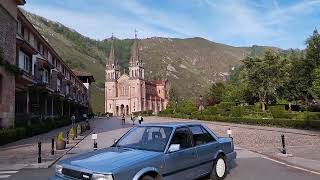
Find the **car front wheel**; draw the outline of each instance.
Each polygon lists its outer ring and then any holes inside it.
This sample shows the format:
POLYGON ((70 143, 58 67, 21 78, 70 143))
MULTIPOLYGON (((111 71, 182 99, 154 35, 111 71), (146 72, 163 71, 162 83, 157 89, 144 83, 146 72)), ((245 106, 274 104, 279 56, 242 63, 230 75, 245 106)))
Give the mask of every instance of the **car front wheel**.
POLYGON ((210 177, 213 180, 222 180, 226 177, 227 171, 227 167, 225 157, 221 155, 219 155, 214 162, 212 170, 210 177))

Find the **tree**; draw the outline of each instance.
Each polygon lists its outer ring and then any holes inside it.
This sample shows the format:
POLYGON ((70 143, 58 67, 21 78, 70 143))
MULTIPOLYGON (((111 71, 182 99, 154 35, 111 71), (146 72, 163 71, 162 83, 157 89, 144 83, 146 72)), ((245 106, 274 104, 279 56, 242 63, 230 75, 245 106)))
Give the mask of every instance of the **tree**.
POLYGON ((313 83, 312 81, 312 85, 311 89, 314 93, 316 97, 317 100, 319 96, 320 98, 320 68, 316 68, 314 71, 314 78, 315 76, 313 83))
POLYGON ((257 95, 262 106, 262 110, 265 111, 267 103, 269 105, 269 98, 276 94, 276 90, 282 86, 289 79, 287 65, 287 59, 280 57, 277 53, 268 50, 265 53, 263 58, 254 57, 254 58, 250 57, 246 57, 243 61, 245 69, 246 76, 246 80, 248 84, 248 88, 253 91, 254 95, 257 95))
POLYGON ((216 83, 212 85, 209 89, 209 90, 205 96, 205 100, 206 104, 207 105, 211 106, 219 103, 222 101, 222 97, 225 89, 225 85, 222 83, 216 83))

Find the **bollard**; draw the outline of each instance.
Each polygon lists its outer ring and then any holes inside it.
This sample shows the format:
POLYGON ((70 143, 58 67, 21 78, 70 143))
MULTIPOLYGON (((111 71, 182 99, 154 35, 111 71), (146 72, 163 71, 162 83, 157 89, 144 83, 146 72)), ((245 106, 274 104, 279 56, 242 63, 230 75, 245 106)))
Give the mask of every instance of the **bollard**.
POLYGON ((98 148, 96 140, 94 140, 94 150, 98 150, 96 149, 98 148))
POLYGON ((75 129, 75 138, 77 138, 77 126, 75 129))
POLYGON ((38 142, 38 163, 41 163, 41 142, 38 142))
POLYGON ((283 134, 281 135, 282 145, 282 154, 286 154, 285 140, 285 138, 283 134))
POLYGON ((227 133, 229 137, 230 138, 231 138, 232 132, 233 131, 229 128, 227 131, 227 133))
POLYGON ((92 134, 92 138, 94 141, 94 147, 93 145, 94 150, 97 150, 98 146, 97 148, 97 141, 96 143, 97 135, 98 134, 94 133, 92 134))
POLYGON ((52 142, 51 146, 52 144, 51 148, 52 146, 51 151, 51 155, 54 155, 54 138, 52 136, 52 142))
POLYGON ((66 136, 66 144, 69 144, 69 131, 67 131, 66 136))

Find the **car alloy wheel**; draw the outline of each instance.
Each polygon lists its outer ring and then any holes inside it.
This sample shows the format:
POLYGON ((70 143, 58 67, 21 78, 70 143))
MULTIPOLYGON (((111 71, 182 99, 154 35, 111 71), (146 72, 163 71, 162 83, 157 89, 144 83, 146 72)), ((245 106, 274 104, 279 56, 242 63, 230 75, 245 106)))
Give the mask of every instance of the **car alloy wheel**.
POLYGON ((221 158, 219 159, 218 160, 216 164, 216 170, 217 176, 221 178, 222 177, 224 176, 226 167, 225 165, 225 161, 221 158))
POLYGON ((225 178, 227 170, 227 166, 226 164, 225 157, 221 155, 219 155, 214 162, 214 163, 210 177, 213 180, 223 180, 225 178))

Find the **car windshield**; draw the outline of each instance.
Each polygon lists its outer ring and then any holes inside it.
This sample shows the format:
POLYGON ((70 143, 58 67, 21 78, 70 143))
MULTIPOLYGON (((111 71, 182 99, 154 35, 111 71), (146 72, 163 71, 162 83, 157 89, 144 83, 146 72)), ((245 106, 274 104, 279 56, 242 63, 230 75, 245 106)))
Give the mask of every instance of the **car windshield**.
POLYGON ((149 126, 142 127, 144 126, 140 127, 136 127, 132 129, 124 136, 119 140, 115 146, 117 147, 121 147, 137 149, 152 151, 163 152, 168 142, 170 136, 172 132, 172 128, 169 127, 149 126))

